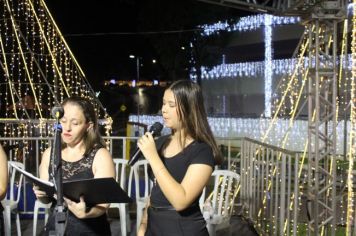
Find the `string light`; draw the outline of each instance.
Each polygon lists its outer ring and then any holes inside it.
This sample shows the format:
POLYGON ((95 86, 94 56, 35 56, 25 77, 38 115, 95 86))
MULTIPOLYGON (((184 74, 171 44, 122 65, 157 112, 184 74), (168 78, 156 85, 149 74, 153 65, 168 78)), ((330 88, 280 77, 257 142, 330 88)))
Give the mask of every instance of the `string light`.
POLYGON ((265 57, 264 78, 265 84, 264 82, 265 98, 265 117, 270 117, 271 115, 271 106, 272 84, 272 26, 271 28, 272 20, 272 16, 266 14, 264 18, 265 18, 265 29, 264 33, 265 43, 265 57))
MULTIPOLYGON (((214 135, 214 136, 223 138, 232 137, 248 137, 257 140, 262 141, 264 135, 266 130, 270 125, 271 120, 267 118, 235 118, 213 117, 208 117, 208 121, 214 135)), ((301 152, 304 150, 305 142, 307 140, 308 122, 304 120, 293 120, 293 127, 290 127, 290 119, 277 118, 273 126, 270 130, 268 135, 270 138, 267 143, 276 146, 280 146, 287 132, 293 139, 286 143, 285 148, 292 151, 301 152)), ((149 126, 153 125, 156 122, 163 122, 162 116, 140 115, 140 122, 149 126)), ((337 154, 343 154, 343 137, 339 136, 337 138, 337 154)), ((337 126, 337 133, 343 133, 345 123, 341 122, 337 126)), ((138 118, 137 115, 129 115, 129 122, 138 122, 138 118)), ((169 134, 170 132, 169 128, 164 127, 161 134, 169 134)), ((347 122, 347 130, 350 130, 350 122, 347 122)), ((328 129, 332 128, 332 124, 329 124, 328 129)))
MULTIPOLYGON (((204 29, 201 33, 202 36, 208 36, 221 32, 219 31, 236 32, 253 31, 265 25, 264 31, 265 53, 265 61, 262 66, 263 67, 265 86, 264 92, 265 98, 265 117, 271 117, 271 106, 272 84, 272 26, 295 24, 300 21, 300 17, 286 17, 274 16, 266 14, 258 15, 243 17, 239 19, 237 23, 229 24, 227 21, 223 22, 220 21, 210 25, 206 24, 198 27, 204 29)), ((242 74, 255 76, 257 70, 249 71, 257 66, 243 63, 242 67, 226 66, 224 62, 223 65, 218 68, 223 73, 217 73, 214 71, 207 76, 207 73, 204 73, 205 68, 201 66, 202 75, 202 79, 207 78, 205 77, 212 78, 241 77, 242 74)), ((192 81, 196 80, 196 74, 194 70, 191 70, 190 77, 192 81)))
POLYGON ((24 137, 31 135, 47 136, 53 122, 49 116, 51 107, 56 105, 68 96, 77 95, 90 98, 97 112, 100 119, 104 118, 110 124, 104 124, 108 135, 111 129, 110 120, 105 110, 96 97, 83 72, 55 23, 43 0, 28 1, 4 0, 0 7, 2 14, 2 22, 0 26, 0 54, 3 64, 4 83, 0 83, 0 89, 4 92, 1 97, 6 109, 0 120, 4 125, 4 135, 24 137), (30 132, 24 130, 23 123, 29 128, 30 132), (27 97, 34 101, 25 103, 27 97), (32 132, 32 128, 39 129, 39 132, 32 132))
MULTIPOLYGON (((346 228, 346 235, 348 236, 352 234, 351 228, 354 223, 355 215, 354 209, 355 205, 354 201, 355 193, 353 185, 353 173, 355 157, 356 149, 356 143, 355 139, 356 131, 356 98, 355 94, 356 90, 356 82, 355 84, 356 76, 356 59, 355 61, 356 55, 356 8, 353 7, 353 20, 351 49, 352 55, 352 68, 351 73, 352 71, 351 84, 351 98, 350 102, 351 104, 350 117, 351 125, 349 139, 349 147, 348 158, 349 164, 348 168, 347 183, 348 190, 347 199, 347 205, 346 228)), ((355 5, 356 1, 354 0, 353 3, 355 5)))
MULTIPOLYGON (((265 25, 265 16, 266 15, 262 14, 257 15, 242 17, 235 23, 230 23, 227 21, 222 22, 220 21, 216 23, 212 24, 207 24, 201 25, 198 27, 204 30, 201 33, 202 36, 208 36, 219 33, 220 31, 235 32, 243 32, 255 30, 265 25)), ((271 26, 294 24, 300 22, 300 17, 286 17, 274 16, 270 16, 271 20, 271 26)))

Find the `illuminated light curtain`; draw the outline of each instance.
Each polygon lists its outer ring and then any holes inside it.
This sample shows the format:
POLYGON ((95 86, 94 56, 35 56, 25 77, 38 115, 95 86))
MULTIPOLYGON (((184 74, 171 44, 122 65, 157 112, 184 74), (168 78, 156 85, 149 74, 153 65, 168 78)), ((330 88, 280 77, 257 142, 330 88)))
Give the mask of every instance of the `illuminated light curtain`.
MULTIPOLYGON (((203 25, 199 27, 203 29, 202 36, 208 36, 223 30, 224 31, 232 32, 235 31, 239 32, 256 30, 264 25, 265 60, 264 63, 264 80, 265 110, 264 114, 266 118, 271 116, 272 79, 273 72, 272 67, 272 26, 290 24, 294 24, 301 20, 297 17, 282 17, 265 14, 263 15, 258 15, 243 17, 235 24, 228 24, 227 21, 223 22, 218 22, 211 25, 203 25)), ((208 75, 205 71, 207 69, 201 66, 201 74, 202 79, 207 78, 218 78, 237 77, 243 75, 256 75, 256 70, 252 69, 257 66, 243 63, 241 67, 232 65, 231 66, 224 63, 218 67, 218 72, 214 70, 208 75)), ((192 69, 190 76, 191 80, 196 80, 196 73, 192 69)))
MULTIPOLYGON (((248 137, 256 140, 263 141, 266 143, 277 146, 281 146, 285 137, 288 132, 290 137, 294 137, 286 142, 284 148, 289 150, 303 152, 304 150, 307 139, 308 125, 306 120, 293 120, 293 124, 291 128, 291 122, 289 119, 277 118, 269 133, 268 139, 262 140, 267 128, 270 126, 271 118, 236 118, 214 117, 208 117, 208 121, 213 133, 217 137, 248 137)), ((147 115, 140 115, 140 122, 149 126, 153 125, 155 122, 159 122, 163 123, 163 119, 162 116, 147 115)), ((343 154, 343 145, 344 141, 342 136, 338 136, 337 141, 337 154, 343 154)), ((129 122, 138 122, 138 118, 137 115, 129 115, 129 122)), ((342 133, 344 129, 344 123, 340 122, 337 127, 337 132, 342 133)), ((170 129, 164 127, 162 131, 162 135, 170 133, 170 129)), ((350 130, 350 122, 347 122, 347 130, 350 130)))
MULTIPOLYGON (((239 18, 239 20, 235 23, 228 23, 227 21, 223 22, 220 21, 216 23, 212 24, 205 24, 198 27, 202 29, 201 36, 208 36, 219 33, 219 31, 236 32, 241 32, 255 30, 265 25, 265 14, 260 14, 258 15, 248 16, 239 18)), ((274 26, 292 24, 298 23, 300 21, 300 17, 285 17, 275 16, 271 16, 271 25, 274 26)))
POLYGON ((1 114, 0 122, 5 124, 3 130, 4 136, 20 136, 47 135, 45 125, 53 122, 50 116, 50 109, 69 96, 77 95, 85 97, 92 101, 101 120, 105 119, 107 124, 111 122, 110 118, 96 96, 60 31, 53 19, 43 0, 0 0, 0 72, 4 80, 0 83, 1 103, 4 110, 1 114), (33 132, 30 128, 37 128, 40 132, 33 132))
POLYGON ((272 25, 271 27, 272 21, 272 16, 266 14, 265 17, 265 24, 264 35, 265 41, 264 39, 265 45, 265 60, 264 67, 265 65, 264 72, 264 86, 265 106, 265 111, 264 113, 265 117, 271 117, 271 107, 272 85, 272 25))
MULTIPOLYGON (((356 9, 353 7, 352 28, 352 40, 351 44, 352 60, 352 66, 351 73, 352 71, 351 82, 351 98, 350 102, 351 106, 350 115, 351 126, 349 130, 350 130, 349 144, 348 159, 348 168, 347 185, 348 189, 347 202, 346 231, 347 236, 355 234, 355 202, 354 197, 355 199, 355 190, 353 180, 354 182, 354 165, 356 149, 356 143, 355 139, 356 135, 356 83, 355 84, 356 76, 356 16, 356 9)), ((354 0, 353 3, 355 5, 356 1, 354 0)))

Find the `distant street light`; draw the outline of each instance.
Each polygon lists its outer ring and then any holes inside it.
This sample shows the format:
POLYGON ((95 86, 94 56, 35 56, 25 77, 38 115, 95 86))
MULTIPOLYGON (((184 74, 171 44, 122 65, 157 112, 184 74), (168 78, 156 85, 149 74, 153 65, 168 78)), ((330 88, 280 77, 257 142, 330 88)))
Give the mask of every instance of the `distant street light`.
POLYGON ((133 59, 136 58, 136 84, 138 95, 137 107, 137 111, 138 123, 140 123, 140 95, 141 97, 139 90, 140 73, 140 57, 138 56, 133 55, 129 55, 129 58, 133 59))

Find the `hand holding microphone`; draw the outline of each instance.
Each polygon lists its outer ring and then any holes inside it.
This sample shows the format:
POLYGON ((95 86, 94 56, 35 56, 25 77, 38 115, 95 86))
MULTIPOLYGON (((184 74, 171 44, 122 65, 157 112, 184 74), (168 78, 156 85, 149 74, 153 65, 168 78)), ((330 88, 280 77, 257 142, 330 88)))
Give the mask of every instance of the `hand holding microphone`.
POLYGON ((159 135, 163 127, 163 126, 161 123, 157 122, 153 124, 148 132, 143 136, 139 139, 138 143, 138 147, 130 159, 128 163, 131 166, 135 164, 138 160, 141 154, 141 149, 149 152, 152 151, 156 151, 155 143, 154 142, 153 137, 159 135), (149 145, 153 143, 153 145, 149 145), (151 151, 150 149, 151 147, 151 151))

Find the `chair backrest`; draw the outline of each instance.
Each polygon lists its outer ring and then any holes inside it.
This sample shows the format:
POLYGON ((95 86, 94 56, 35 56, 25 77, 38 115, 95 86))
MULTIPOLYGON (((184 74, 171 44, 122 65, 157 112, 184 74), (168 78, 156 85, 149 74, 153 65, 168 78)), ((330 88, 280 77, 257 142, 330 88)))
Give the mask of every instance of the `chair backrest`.
POLYGON ((138 199, 142 199, 148 197, 150 193, 151 189, 153 185, 152 182, 149 177, 148 170, 149 164, 147 160, 138 160, 131 168, 131 170, 129 176, 129 187, 128 192, 130 197, 131 195, 131 188, 132 178, 134 178, 135 190, 135 198, 138 199), (141 195, 140 186, 140 180, 143 180, 144 185, 143 186, 144 188, 143 195, 141 195), (139 178, 142 177, 144 178, 139 178))
POLYGON ((232 171, 226 170, 214 170, 212 174, 214 178, 214 188, 212 194, 211 203, 214 210, 214 213, 220 216, 224 216, 231 215, 233 207, 234 202, 237 194, 236 194, 240 180, 240 176, 236 173, 232 171))
POLYGON ((115 165, 115 169, 116 177, 115 176, 116 182, 118 182, 119 183, 121 188, 124 190, 126 190, 126 169, 128 161, 129 160, 121 159, 113 159, 115 165))
POLYGON ((203 210, 204 204, 205 202, 206 188, 205 186, 204 188, 201 195, 199 199, 199 205, 202 212, 203 210))
POLYGON ((6 198, 10 200, 14 201, 18 203, 20 199, 21 191, 23 183, 22 184, 23 178, 23 174, 11 166, 10 164, 15 165, 20 168, 24 169, 24 164, 14 161, 8 161, 8 171, 10 182, 9 190, 8 190, 6 198), (15 183, 18 187, 17 188, 17 193, 15 197, 15 183))

